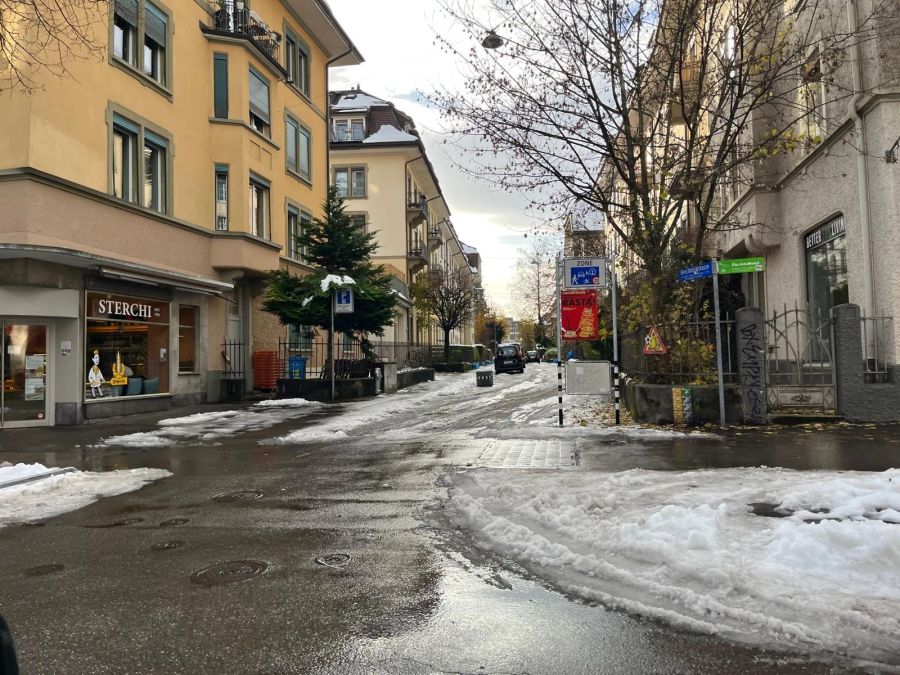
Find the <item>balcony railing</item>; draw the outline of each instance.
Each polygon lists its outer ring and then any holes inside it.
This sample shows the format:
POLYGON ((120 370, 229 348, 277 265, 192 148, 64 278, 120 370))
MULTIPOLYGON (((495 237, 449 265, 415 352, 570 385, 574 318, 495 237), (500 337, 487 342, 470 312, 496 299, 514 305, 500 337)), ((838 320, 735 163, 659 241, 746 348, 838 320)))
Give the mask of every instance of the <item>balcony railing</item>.
POLYGON ((416 224, 428 218, 428 211, 427 198, 419 193, 409 193, 407 197, 407 218, 409 224, 416 224))
POLYGON ((331 130, 330 138, 331 142, 361 142, 366 138, 363 130, 358 128, 354 129, 335 128, 331 130))
POLYGON ((213 28, 217 31, 227 32, 247 39, 274 62, 279 63, 279 48, 281 40, 281 35, 273 30, 252 11, 248 9, 242 0, 220 0, 211 3, 214 9, 214 24, 213 28))

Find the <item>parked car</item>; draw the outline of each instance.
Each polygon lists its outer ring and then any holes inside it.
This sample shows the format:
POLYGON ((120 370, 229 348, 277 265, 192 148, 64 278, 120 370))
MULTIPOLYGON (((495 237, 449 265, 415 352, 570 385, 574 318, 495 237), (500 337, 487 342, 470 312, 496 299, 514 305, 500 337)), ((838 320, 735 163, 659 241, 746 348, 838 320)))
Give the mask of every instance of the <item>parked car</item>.
POLYGON ((543 355, 543 361, 552 363, 555 362, 557 358, 557 351, 554 347, 545 351, 543 355))
POLYGON ((530 350, 526 352, 526 363, 533 362, 539 362, 540 360, 537 350, 530 350))
POLYGON ((508 372, 516 372, 523 373, 526 365, 526 356, 524 351, 519 343, 504 343, 497 346, 497 354, 494 360, 494 369, 495 373, 508 372))

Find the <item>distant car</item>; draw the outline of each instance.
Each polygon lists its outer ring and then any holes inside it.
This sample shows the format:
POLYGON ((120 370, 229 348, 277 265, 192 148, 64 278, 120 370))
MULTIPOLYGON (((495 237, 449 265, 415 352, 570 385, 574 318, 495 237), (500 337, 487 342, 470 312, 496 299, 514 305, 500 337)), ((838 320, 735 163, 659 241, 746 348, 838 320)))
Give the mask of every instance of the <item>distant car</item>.
POLYGON ((526 365, 526 356, 524 351, 519 343, 506 343, 500 344, 497 348, 497 354, 494 360, 494 369, 495 373, 508 372, 516 372, 523 373, 526 365))
POLYGON ((540 360, 537 350, 530 350, 526 352, 526 362, 539 362, 540 360))

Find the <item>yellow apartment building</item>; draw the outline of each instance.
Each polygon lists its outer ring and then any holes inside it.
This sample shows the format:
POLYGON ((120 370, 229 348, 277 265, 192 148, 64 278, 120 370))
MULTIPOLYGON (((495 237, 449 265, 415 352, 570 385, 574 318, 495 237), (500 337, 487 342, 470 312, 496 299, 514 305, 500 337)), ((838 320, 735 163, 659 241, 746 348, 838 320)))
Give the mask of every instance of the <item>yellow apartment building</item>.
POLYGON ((360 63, 362 58, 323 0, 111 0, 94 22, 102 53, 70 64, 68 76, 34 74, 40 86, 30 93, 13 90, 0 94, 0 335, 2 339, 0 427, 76 423, 93 418, 219 399, 225 393, 239 394, 253 385, 252 352, 274 348, 285 329, 259 308, 267 272, 280 266, 302 274, 306 269, 291 236, 320 211, 328 186, 328 68, 360 63))
MULTIPOLYGON (((480 269, 470 264, 470 255, 477 259, 477 251, 461 243, 450 218, 450 210, 433 166, 429 159, 412 119, 389 102, 357 89, 331 92, 331 180, 345 200, 347 213, 377 235, 378 248, 372 260, 384 266, 393 277, 393 286, 398 298, 393 325, 386 328, 384 341, 402 343, 435 344, 444 339, 439 330, 418 326, 409 288, 417 276, 432 268, 461 268, 471 273, 475 285, 480 287, 480 269)), ((466 324, 453 332, 453 344, 472 344, 474 321, 470 319, 466 324)))

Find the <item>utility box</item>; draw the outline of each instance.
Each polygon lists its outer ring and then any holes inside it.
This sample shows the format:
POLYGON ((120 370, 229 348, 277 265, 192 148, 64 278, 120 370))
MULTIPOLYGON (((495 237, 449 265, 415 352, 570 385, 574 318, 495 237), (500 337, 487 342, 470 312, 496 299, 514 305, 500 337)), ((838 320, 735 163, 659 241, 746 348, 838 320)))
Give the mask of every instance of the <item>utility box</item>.
POLYGON ((493 386, 493 377, 494 373, 491 371, 482 371, 478 370, 480 371, 476 371, 476 383, 478 387, 489 387, 493 386))
POLYGON ((610 361, 592 361, 572 360, 565 363, 565 392, 570 395, 588 395, 599 396, 607 400, 612 396, 612 370, 610 361))

